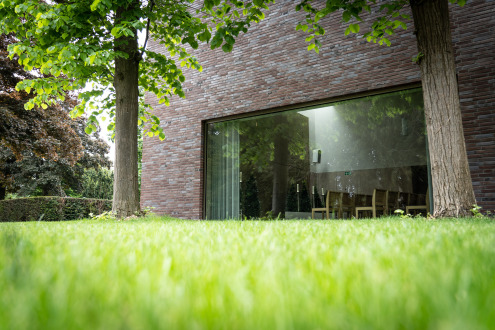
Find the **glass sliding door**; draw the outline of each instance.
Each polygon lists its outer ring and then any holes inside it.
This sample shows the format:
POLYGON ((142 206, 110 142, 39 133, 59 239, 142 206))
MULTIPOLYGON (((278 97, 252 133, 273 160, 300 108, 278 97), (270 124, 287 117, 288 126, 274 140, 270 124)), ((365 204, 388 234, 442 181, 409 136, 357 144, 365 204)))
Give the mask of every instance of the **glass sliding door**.
MULTIPOLYGON (((348 218, 355 215, 357 209, 361 216, 371 216, 371 212, 360 210, 373 204, 373 195, 378 191, 387 192, 387 207, 382 207, 379 214, 390 213, 397 208, 405 209, 409 205, 419 206, 426 204, 429 181, 428 174, 425 125, 421 89, 415 89, 278 113, 235 120, 227 122, 208 124, 206 193, 207 217, 222 219, 240 216, 251 218, 266 217, 305 218, 310 217, 315 209, 325 208, 330 204, 329 218, 348 218)), ((316 210, 319 217, 322 210, 316 210)))
POLYGON ((206 214, 208 219, 237 219, 240 215, 239 206, 240 181, 239 160, 239 140, 238 123, 230 121, 208 125, 207 145, 207 166, 206 189, 206 214))

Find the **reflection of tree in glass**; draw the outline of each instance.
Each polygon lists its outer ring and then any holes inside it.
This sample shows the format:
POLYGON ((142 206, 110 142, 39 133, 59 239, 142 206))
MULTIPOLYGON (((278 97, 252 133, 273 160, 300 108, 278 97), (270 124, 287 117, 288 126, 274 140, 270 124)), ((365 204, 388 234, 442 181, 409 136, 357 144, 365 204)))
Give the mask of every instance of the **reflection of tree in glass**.
MULTIPOLYGON (((407 115, 421 119, 424 128, 423 101, 421 90, 415 89, 386 94, 376 95, 355 100, 339 102, 333 104, 336 108, 342 118, 349 122, 356 124, 363 121, 363 118, 366 118, 368 129, 374 129, 378 128, 383 125, 386 118, 394 118, 398 117, 402 118, 407 115)), ((426 133, 423 128, 423 133, 426 133)))
POLYGON ((375 96, 367 98, 361 102, 350 102, 337 106, 337 112, 346 120, 356 124, 347 126, 352 130, 353 137, 363 143, 361 143, 369 152, 369 157, 373 157, 373 163, 380 159, 386 162, 388 167, 395 167, 405 163, 404 158, 409 159, 411 155, 421 157, 422 164, 426 164, 425 153, 425 122, 423 110, 423 98, 420 90, 415 90, 375 96))
POLYGON ((286 206, 286 210, 292 212, 311 212, 311 200, 308 191, 307 187, 307 183, 304 179, 304 181, 300 181, 300 193, 297 192, 297 183, 291 183, 288 192, 286 206), (299 196, 299 201, 298 200, 298 194, 299 196))
MULTIPOLYGON (((339 119, 339 127, 332 126, 333 123, 328 123, 327 128, 322 130, 328 132, 318 142, 324 145, 334 145, 338 139, 338 147, 332 155, 327 155, 329 164, 338 164, 344 161, 349 169, 360 168, 399 167, 414 160, 414 164, 426 164, 425 153, 425 126, 422 95, 420 90, 411 90, 375 96, 333 104, 335 114, 339 119)), ((325 123, 318 123, 324 127, 325 123)))
POLYGON ((288 186, 289 182, 301 182, 306 179, 308 168, 307 156, 308 152, 308 123, 307 118, 295 112, 287 112, 274 115, 262 116, 239 122, 239 130, 241 143, 240 152, 241 171, 256 175, 260 194, 260 201, 262 213, 271 210, 273 215, 284 214, 286 206, 288 186), (260 185, 261 181, 265 183, 260 185))
POLYGON ((243 182, 241 189, 241 198, 242 208, 241 206, 243 216, 249 218, 247 219, 260 217, 260 204, 258 194, 258 190, 256 180, 254 175, 250 175, 247 181, 243 182))
POLYGON ((315 186, 314 203, 314 207, 316 208, 320 208, 324 207, 322 200, 324 196, 320 197, 319 192, 320 191, 317 186, 315 186))

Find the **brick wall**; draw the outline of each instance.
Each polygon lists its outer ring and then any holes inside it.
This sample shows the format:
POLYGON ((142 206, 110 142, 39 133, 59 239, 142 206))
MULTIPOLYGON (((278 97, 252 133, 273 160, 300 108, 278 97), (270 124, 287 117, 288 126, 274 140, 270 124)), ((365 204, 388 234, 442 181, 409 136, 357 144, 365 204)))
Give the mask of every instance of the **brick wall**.
MULTIPOLYGON (((156 212, 184 218, 201 219, 203 202, 203 121, 211 119, 260 111, 382 89, 419 82, 419 68, 410 61, 417 51, 412 26, 392 38, 392 48, 371 44, 355 36, 344 36, 339 16, 326 18, 327 35, 321 39, 323 45, 319 55, 306 50, 305 33, 295 30, 296 23, 303 19, 304 14, 293 11, 294 1, 280 1, 269 13, 264 21, 237 39, 233 52, 226 54, 221 51, 203 47, 194 52, 203 67, 202 73, 186 69, 186 99, 173 98, 170 107, 158 105, 152 96, 146 100, 154 105, 163 125, 167 138, 162 142, 155 138, 144 138, 141 205, 155 207, 156 212)), ((478 203, 486 208, 495 209, 495 188, 494 103, 495 65, 494 18, 495 2, 479 0, 468 4, 463 8, 452 7, 453 24, 462 104, 466 130, 466 138, 478 203)), ((158 51, 161 47, 153 42, 150 47, 158 51)))
POLYGON ((459 85, 459 91, 463 120, 466 145, 477 203, 485 210, 495 210, 495 1, 470 1, 463 9, 453 5, 451 18, 454 31, 453 36, 459 85))

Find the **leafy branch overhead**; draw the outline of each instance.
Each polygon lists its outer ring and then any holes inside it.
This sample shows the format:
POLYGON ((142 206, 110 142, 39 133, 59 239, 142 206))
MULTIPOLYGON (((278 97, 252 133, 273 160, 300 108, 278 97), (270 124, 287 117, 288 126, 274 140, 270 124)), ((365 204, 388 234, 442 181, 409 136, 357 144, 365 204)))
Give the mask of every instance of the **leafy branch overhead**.
MULTIPOLYGON (((357 34, 361 32, 361 24, 365 15, 370 14, 377 14, 367 32, 363 33, 362 37, 369 42, 384 44, 390 47, 391 43, 389 36, 393 35, 397 29, 407 30, 407 23, 411 18, 409 14, 403 10, 408 7, 413 0, 392 0, 388 1, 366 0, 344 1, 346 0, 327 0, 325 3, 319 2, 315 5, 313 0, 302 0, 296 7, 296 11, 303 10, 306 14, 305 21, 301 22, 297 25, 296 30, 301 30, 309 34, 305 41, 309 43, 307 50, 313 50, 318 53, 322 43, 317 39, 325 34, 325 28, 320 24, 320 20, 335 12, 341 13, 343 23, 347 26, 344 33, 348 35, 352 33, 357 34)), ((448 0, 452 3, 456 3, 463 6, 467 0, 448 0)))
MULTIPOLYGON (((165 54, 141 48, 139 56, 136 60, 139 64, 139 85, 144 91, 154 93, 161 103, 169 105, 171 96, 186 97, 181 84, 186 80, 181 68, 186 67, 202 71, 201 66, 190 51, 198 48, 200 42, 209 43, 212 49, 221 47, 223 51, 230 52, 238 35, 247 31, 248 27, 264 18, 263 9, 268 9, 267 4, 274 0, 235 1, 206 0, 200 6, 192 0, 153 0, 140 2, 133 10, 127 11, 122 19, 116 20, 117 8, 137 1, 100 0, 62 1, 51 2, 36 0, 1 0, 0 5, 0 33, 15 33, 19 41, 9 47, 10 57, 17 56, 19 63, 28 71, 38 67, 42 76, 24 80, 17 85, 17 89, 35 93, 33 98, 24 105, 28 111, 36 106, 45 109, 50 105, 64 100, 67 92, 91 88, 79 94, 80 102, 74 109, 71 115, 79 116, 86 112, 89 118, 86 132, 96 131, 99 116, 105 111, 109 111, 112 120, 115 115, 114 63, 117 58, 128 58, 129 54, 118 50, 117 43, 120 37, 135 37, 136 31, 142 31, 166 47, 165 54)), ((148 105, 140 120, 152 124, 146 126, 150 135, 165 137, 158 118, 150 113, 151 109, 148 105)), ((109 129, 113 129, 114 125, 110 124, 109 129)))

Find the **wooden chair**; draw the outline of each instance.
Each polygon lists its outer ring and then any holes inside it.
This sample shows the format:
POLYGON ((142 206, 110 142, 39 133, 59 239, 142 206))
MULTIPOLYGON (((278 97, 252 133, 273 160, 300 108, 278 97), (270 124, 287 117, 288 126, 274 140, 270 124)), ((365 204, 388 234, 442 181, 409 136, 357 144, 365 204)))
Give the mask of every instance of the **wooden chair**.
POLYGON ((409 204, 406 208, 406 214, 410 214, 410 211, 414 210, 416 215, 418 210, 425 210, 427 214, 429 211, 430 213, 429 196, 429 190, 427 190, 425 195, 423 194, 411 194, 410 197, 409 204))
POLYGON ((351 219, 353 212, 354 214, 355 202, 355 198, 351 197, 349 193, 343 192, 342 195, 340 211, 340 218, 344 218, 343 213, 347 211, 347 217, 351 219))
POLYGON ((324 219, 324 216, 326 212, 326 219, 329 219, 330 209, 332 212, 337 212, 337 216, 338 218, 340 211, 341 213, 342 197, 342 193, 328 191, 327 190, 325 207, 323 208, 312 208, 312 219, 316 218, 315 217, 315 212, 322 212, 322 219, 324 219))
POLYGON ((405 210, 409 202, 410 198, 410 194, 406 192, 399 192, 398 208, 402 210, 405 210))
POLYGON ((388 200, 387 204, 388 210, 388 214, 393 214, 395 210, 400 208, 400 193, 395 191, 389 191, 388 194, 388 200))
POLYGON ((355 194, 354 197, 355 207, 367 206, 372 203, 372 196, 360 194, 355 194))
POLYGON ((356 219, 357 219, 360 211, 372 211, 372 217, 376 219, 377 211, 382 210, 383 214, 387 214, 388 210, 388 191, 386 190, 374 189, 372 197, 372 205, 370 206, 364 206, 356 207, 355 209, 356 215, 356 219))

